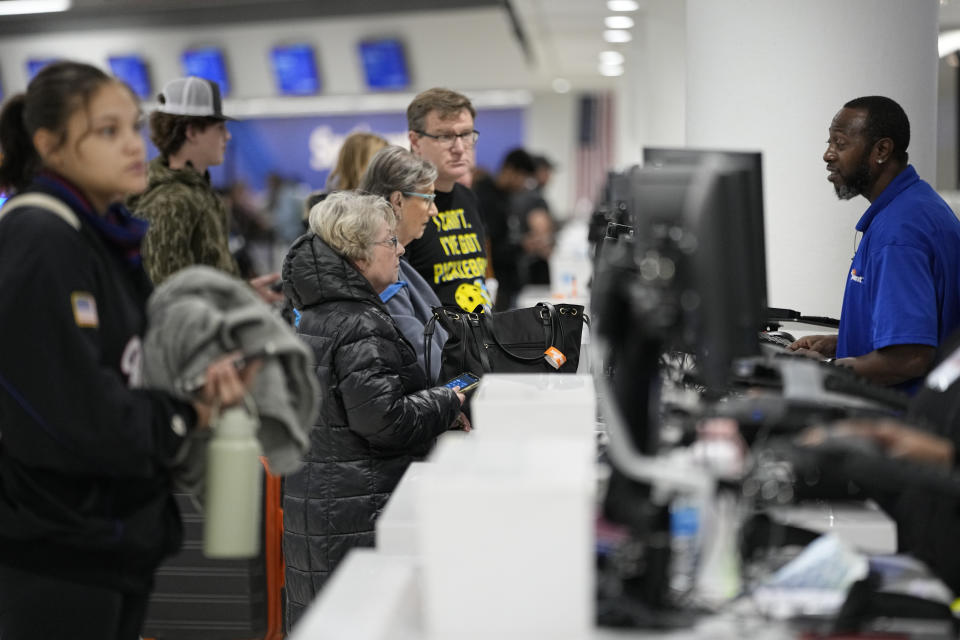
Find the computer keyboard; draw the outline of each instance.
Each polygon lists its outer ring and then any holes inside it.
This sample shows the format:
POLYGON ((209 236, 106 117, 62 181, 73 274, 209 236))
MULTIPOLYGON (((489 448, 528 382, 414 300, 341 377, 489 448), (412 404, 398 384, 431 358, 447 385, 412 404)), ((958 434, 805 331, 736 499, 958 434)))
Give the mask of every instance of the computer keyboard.
POLYGON ((795 341, 791 335, 780 332, 771 332, 761 331, 758 335, 760 343, 785 348, 795 341))
POLYGON ((837 393, 859 397, 879 403, 898 411, 906 411, 911 396, 897 389, 878 385, 858 375, 850 368, 824 362, 820 364, 824 368, 823 386, 825 390, 837 393))

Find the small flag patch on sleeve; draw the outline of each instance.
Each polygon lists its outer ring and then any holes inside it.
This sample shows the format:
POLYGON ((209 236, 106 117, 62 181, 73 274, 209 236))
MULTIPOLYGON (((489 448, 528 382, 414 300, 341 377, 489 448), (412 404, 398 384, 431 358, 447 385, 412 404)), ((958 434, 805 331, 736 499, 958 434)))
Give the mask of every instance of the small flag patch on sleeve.
POLYGON ((71 294, 71 300, 75 321, 77 326, 87 328, 97 328, 99 324, 95 298, 90 293, 81 291, 76 291, 71 294))

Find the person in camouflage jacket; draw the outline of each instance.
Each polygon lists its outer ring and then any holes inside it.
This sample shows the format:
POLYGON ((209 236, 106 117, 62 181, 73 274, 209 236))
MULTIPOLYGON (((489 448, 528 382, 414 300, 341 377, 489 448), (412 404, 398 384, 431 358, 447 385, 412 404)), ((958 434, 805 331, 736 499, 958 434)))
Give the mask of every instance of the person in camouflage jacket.
POLYGON ((227 142, 230 137, 221 108, 219 88, 215 82, 190 76, 168 82, 159 96, 160 107, 150 115, 150 135, 161 154, 149 164, 147 191, 128 200, 128 206, 136 215, 149 221, 150 225, 142 247, 143 263, 155 286, 177 271, 190 265, 207 265, 236 276, 240 272, 228 246, 228 215, 224 203, 211 187, 207 168, 222 163, 227 142))
POLYGON ((153 283, 157 285, 174 273, 187 266, 203 264, 234 275, 240 273, 228 245, 228 215, 223 201, 211 187, 208 175, 202 175, 189 163, 180 170, 169 167, 169 160, 160 155, 151 162, 148 169, 148 189, 131 203, 135 214, 151 222, 142 248, 144 264, 153 283))

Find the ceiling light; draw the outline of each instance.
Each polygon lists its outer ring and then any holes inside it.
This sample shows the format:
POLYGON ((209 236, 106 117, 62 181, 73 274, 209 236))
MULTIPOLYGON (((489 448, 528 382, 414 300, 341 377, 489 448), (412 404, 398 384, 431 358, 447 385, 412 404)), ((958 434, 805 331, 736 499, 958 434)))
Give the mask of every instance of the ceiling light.
POLYGON ((604 19, 605 28, 612 29, 629 29, 633 27, 634 23, 633 19, 627 16, 609 16, 604 19))
POLYGON ((4 0, 0 2, 0 15, 14 15, 59 12, 68 10, 72 5, 72 0, 4 0))
POLYGON ((613 77, 623 75, 624 69, 622 65, 609 65, 601 64, 598 68, 601 75, 609 77, 613 77))
POLYGON ((571 83, 567 80, 563 78, 557 78, 553 80, 552 85, 554 91, 561 94, 569 92, 571 88, 571 83))
POLYGON ((942 31, 938 37, 938 45, 939 57, 943 58, 951 53, 960 49, 960 30, 942 31))
POLYGON ((632 36, 629 31, 621 30, 605 30, 603 33, 604 40, 611 43, 624 43, 632 41, 632 36))
POLYGON ((639 3, 634 0, 608 0, 607 3, 608 10, 616 12, 629 12, 639 10, 639 3))
POLYGON ((618 51, 609 50, 600 52, 599 57, 602 64, 613 65, 623 64, 625 60, 624 55, 618 51))

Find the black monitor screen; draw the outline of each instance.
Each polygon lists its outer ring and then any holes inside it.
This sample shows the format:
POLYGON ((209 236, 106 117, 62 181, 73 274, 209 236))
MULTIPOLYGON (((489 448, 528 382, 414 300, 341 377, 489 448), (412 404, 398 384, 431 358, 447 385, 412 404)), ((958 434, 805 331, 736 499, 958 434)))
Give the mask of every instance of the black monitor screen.
POLYGON ((43 58, 41 59, 28 59, 27 62, 28 81, 33 79, 39 71, 48 65, 59 60, 56 58, 43 58))
POLYGON ((320 89, 320 82, 316 66, 314 50, 310 45, 302 44, 273 47, 271 57, 275 78, 279 92, 286 95, 312 95, 318 93, 320 89))
POLYGON ((750 288, 759 295, 764 315, 768 306, 763 199, 762 153, 758 152, 669 148, 644 148, 644 165, 653 167, 676 166, 697 166, 707 157, 724 158, 728 167, 732 165, 742 169, 748 195, 744 212, 748 225, 746 242, 750 244, 747 259, 751 261, 748 277, 750 288))
POLYGON ((757 336, 765 321, 766 280, 758 266, 764 263, 763 245, 757 243, 756 224, 762 219, 763 209, 753 163, 721 153, 704 153, 698 162, 651 163, 631 175, 632 189, 630 207, 633 213, 639 265, 652 255, 668 256, 675 271, 671 287, 679 296, 682 319, 666 332, 673 335, 667 342, 673 349, 697 354, 699 375, 706 386, 719 389, 729 382, 733 361, 760 353, 757 336))
POLYGON ((149 71, 145 62, 140 56, 132 55, 124 56, 109 56, 108 61, 112 74, 127 84, 139 98, 149 98, 152 93, 149 71))
POLYGON ((185 51, 182 55, 182 63, 185 74, 199 77, 214 81, 219 85, 221 96, 226 96, 230 94, 230 86, 226 70, 226 65, 222 51, 214 47, 204 47, 185 51))
POLYGON ((401 43, 396 39, 361 42, 359 46, 368 88, 382 90, 406 89, 410 82, 404 51, 401 43))

